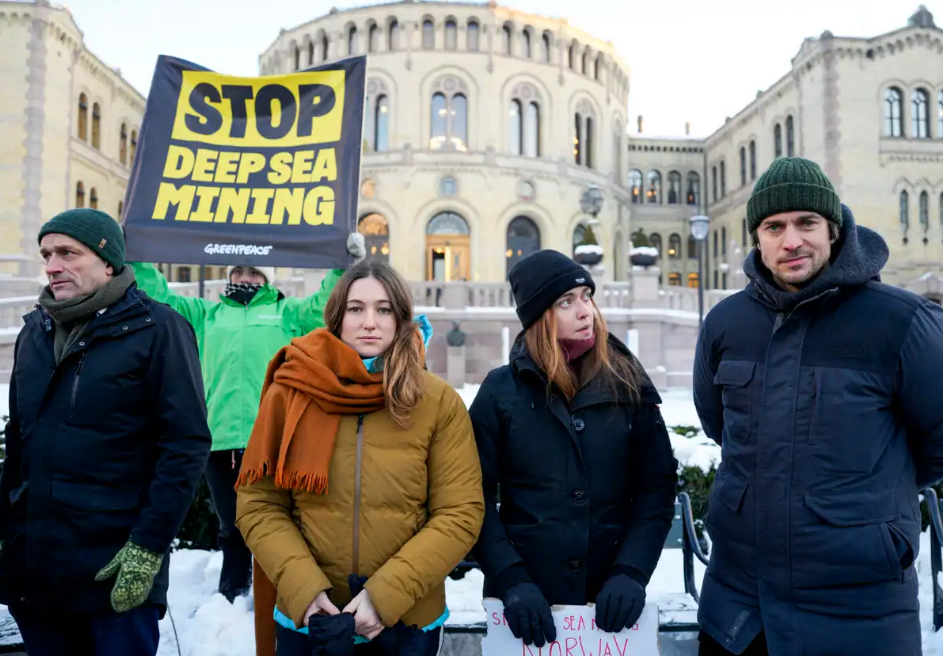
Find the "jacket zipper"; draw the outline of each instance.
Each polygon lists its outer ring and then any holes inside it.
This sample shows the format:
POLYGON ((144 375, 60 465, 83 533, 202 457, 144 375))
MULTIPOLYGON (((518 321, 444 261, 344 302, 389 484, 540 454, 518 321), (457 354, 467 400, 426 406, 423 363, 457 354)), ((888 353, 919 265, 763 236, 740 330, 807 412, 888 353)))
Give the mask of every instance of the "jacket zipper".
POLYGON ((355 469, 355 477, 353 529, 352 573, 359 575, 359 537, 361 494, 363 438, 364 432, 363 423, 364 419, 363 415, 359 415, 358 420, 356 450, 355 469))
POLYGON ((73 417, 81 371, 85 360, 87 356, 87 350, 80 357, 77 367, 70 398, 69 417, 71 420, 73 417))

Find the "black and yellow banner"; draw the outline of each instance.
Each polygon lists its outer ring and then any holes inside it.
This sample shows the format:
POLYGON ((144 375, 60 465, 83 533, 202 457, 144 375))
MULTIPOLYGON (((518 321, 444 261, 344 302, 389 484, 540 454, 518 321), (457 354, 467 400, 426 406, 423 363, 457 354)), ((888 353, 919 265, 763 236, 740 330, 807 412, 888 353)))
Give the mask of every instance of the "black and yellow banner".
POLYGON ((125 225, 128 261, 314 268, 345 268, 351 262, 346 250, 347 235, 356 229, 359 191, 366 57, 356 57, 287 75, 245 78, 222 75, 176 58, 160 56, 155 69, 125 203, 125 225))

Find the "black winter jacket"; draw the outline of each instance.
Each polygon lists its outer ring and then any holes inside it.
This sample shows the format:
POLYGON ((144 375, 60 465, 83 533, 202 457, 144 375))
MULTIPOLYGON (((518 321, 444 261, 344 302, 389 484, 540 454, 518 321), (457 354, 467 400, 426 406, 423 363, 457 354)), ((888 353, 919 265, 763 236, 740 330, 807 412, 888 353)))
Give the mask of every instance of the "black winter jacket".
MULTIPOLYGON (((601 374, 584 386, 570 403, 558 393, 547 396, 547 378, 527 353, 522 334, 516 340, 509 364, 489 372, 469 410, 481 458, 486 509, 484 525, 474 552, 485 576, 484 596, 498 596, 517 581, 533 580, 550 603, 581 605, 594 602, 602 585, 612 574, 625 573, 647 586, 659 558, 673 518, 678 466, 658 406, 662 399, 645 375, 638 406, 626 392, 616 397, 601 374), (500 485, 500 512, 496 502, 500 485)), ((610 335, 609 347, 634 360, 624 345, 610 335)))
MULTIPOLYGON (((195 495, 211 444, 196 340, 191 326, 169 306, 153 301, 132 285, 120 301, 95 318, 57 366, 53 351, 53 321, 40 306, 25 317, 25 325, 17 338, 10 390, 10 421, 7 428, 6 457, 0 476, 0 603, 52 610, 98 612, 110 609, 109 595, 115 579, 97 583, 94 578, 129 538, 141 547, 159 553, 167 553, 195 495)), ((165 558, 149 600, 164 606, 168 581, 169 556, 165 558)))

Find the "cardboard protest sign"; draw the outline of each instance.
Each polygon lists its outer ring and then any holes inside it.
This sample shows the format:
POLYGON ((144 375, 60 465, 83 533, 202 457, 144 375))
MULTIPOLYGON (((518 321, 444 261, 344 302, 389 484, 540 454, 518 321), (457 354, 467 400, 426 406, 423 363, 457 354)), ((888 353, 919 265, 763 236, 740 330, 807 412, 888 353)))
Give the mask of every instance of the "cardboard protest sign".
POLYGON ((346 251, 346 236, 356 229, 359 192, 366 57, 356 57, 287 75, 246 78, 223 75, 176 58, 160 56, 156 66, 126 198, 124 223, 129 261, 315 268, 345 268, 352 261, 346 251))
POLYGON ((637 623, 630 629, 625 629, 618 633, 607 633, 596 627, 594 606, 554 606, 552 612, 556 629, 556 640, 540 648, 524 645, 522 641, 514 637, 504 618, 503 605, 499 599, 485 598, 483 603, 487 616, 487 635, 481 642, 482 656, 659 656, 658 637, 659 618, 657 607, 651 604, 646 605, 637 623))

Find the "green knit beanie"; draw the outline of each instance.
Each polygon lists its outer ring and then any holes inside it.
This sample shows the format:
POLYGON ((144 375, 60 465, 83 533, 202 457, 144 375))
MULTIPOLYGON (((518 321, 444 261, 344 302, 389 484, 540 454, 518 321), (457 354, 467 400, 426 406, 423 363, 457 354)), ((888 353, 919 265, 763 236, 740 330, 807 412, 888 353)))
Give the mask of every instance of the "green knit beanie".
POLYGON ((775 160, 757 181, 747 204, 747 224, 749 230, 753 235, 765 218, 781 213, 795 211, 808 211, 817 213, 840 228, 842 223, 841 202, 830 180, 815 162, 799 157, 782 157, 775 160))
POLYGON ((38 236, 40 243, 45 235, 53 233, 66 235, 80 242, 89 248, 108 264, 112 266, 117 274, 123 269, 125 261, 125 241, 120 225, 106 213, 95 209, 79 208, 65 211, 55 216, 43 225, 38 236))

